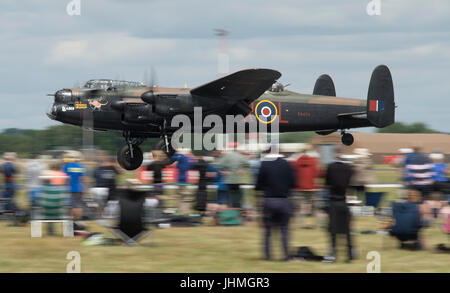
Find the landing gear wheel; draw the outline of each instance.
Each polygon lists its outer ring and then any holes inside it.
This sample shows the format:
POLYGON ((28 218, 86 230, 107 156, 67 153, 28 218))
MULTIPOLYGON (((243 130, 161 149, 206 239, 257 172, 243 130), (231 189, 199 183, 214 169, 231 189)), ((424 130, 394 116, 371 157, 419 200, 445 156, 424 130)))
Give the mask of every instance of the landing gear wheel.
POLYGON ((167 152, 166 144, 164 140, 165 139, 161 139, 157 144, 156 142, 155 149, 162 150, 169 158, 174 155, 176 151, 172 146, 170 143, 168 146, 168 150, 167 152))
POLYGON ((131 145, 132 148, 132 152, 131 153, 130 146, 130 145, 126 144, 119 150, 117 154, 117 158, 119 165, 123 168, 127 170, 134 170, 138 168, 142 164, 143 158, 143 154, 141 149, 136 145, 131 145))
POLYGON ((352 134, 348 133, 343 133, 341 139, 342 143, 347 146, 349 146, 353 144, 354 140, 354 138, 352 134))

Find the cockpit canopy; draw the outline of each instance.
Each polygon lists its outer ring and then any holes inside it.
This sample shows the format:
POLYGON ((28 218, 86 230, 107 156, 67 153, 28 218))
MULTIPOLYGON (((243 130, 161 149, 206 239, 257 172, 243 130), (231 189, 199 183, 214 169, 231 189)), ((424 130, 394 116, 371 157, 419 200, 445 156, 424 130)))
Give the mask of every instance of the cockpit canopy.
POLYGON ((269 90, 271 92, 280 92, 284 91, 286 87, 290 85, 291 84, 288 84, 284 85, 279 82, 275 82, 271 87, 269 90))
POLYGON ((121 80, 101 79, 94 79, 86 82, 84 86, 85 88, 96 89, 104 89, 115 88, 134 87, 141 87, 146 86, 141 82, 125 81, 121 80))

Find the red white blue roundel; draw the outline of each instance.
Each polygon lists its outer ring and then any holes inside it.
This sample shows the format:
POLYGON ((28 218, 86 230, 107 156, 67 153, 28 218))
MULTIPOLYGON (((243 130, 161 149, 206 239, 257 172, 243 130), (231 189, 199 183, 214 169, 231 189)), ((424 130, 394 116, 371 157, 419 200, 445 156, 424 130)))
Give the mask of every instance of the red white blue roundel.
POLYGON ((256 106, 254 111, 257 118, 260 122, 265 123, 270 123, 274 121, 276 119, 277 115, 277 108, 274 103, 268 100, 261 100, 256 106))

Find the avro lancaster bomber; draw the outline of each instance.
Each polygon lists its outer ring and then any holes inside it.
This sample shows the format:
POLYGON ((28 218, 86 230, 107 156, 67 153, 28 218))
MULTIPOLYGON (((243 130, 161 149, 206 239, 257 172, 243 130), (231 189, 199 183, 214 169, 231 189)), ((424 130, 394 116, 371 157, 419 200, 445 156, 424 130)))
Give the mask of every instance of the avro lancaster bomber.
POLYGON ((92 129, 97 130, 113 130, 122 132, 126 143, 118 152, 117 157, 119 164, 129 171, 138 168, 142 163, 143 155, 139 145, 148 137, 162 137, 158 145, 170 155, 174 152, 170 144, 170 137, 177 129, 170 126, 171 119, 180 113, 192 117, 195 107, 201 107, 203 115, 216 114, 220 116, 233 115, 255 115, 260 123, 269 124, 278 119, 280 132, 314 131, 323 136, 339 130, 342 135, 342 144, 351 145, 354 139, 347 129, 373 126, 381 128, 394 123, 395 110, 393 85, 391 74, 387 66, 381 64, 373 71, 369 85, 367 100, 337 97, 333 81, 328 75, 322 75, 317 79, 312 95, 298 93, 287 90, 277 80, 282 76, 278 71, 269 69, 247 69, 239 71, 192 89, 182 88, 167 88, 143 85, 143 83, 102 79, 88 81, 82 88, 66 88, 59 90, 54 94, 54 102, 47 114, 50 118, 68 124, 83 126, 83 118, 89 114, 92 119, 92 129))

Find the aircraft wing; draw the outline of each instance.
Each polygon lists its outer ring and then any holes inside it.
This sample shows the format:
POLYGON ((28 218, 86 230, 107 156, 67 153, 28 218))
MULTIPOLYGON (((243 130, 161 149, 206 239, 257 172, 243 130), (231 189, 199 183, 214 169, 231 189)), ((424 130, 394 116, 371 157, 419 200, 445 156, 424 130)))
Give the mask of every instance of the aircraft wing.
POLYGON ((192 95, 214 98, 226 99, 229 104, 234 104, 238 102, 243 102, 250 103, 263 94, 275 81, 281 77, 281 73, 277 71, 269 69, 246 69, 231 74, 198 87, 193 89, 190 91, 192 95))

